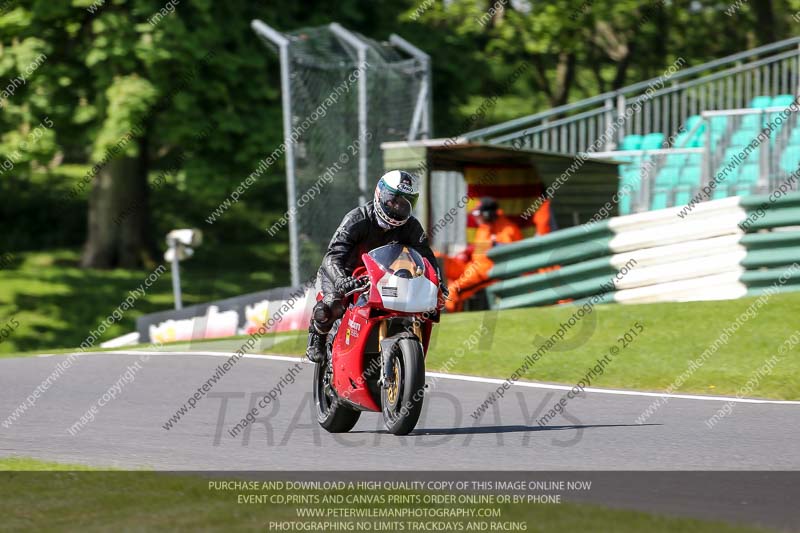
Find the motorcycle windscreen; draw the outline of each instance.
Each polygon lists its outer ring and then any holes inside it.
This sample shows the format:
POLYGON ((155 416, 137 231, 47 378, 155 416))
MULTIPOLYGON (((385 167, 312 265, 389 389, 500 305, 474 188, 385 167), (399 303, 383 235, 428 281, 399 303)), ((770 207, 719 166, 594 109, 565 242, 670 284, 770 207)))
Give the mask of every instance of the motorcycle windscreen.
POLYGON ((391 274, 395 274, 401 277, 414 278, 424 275, 424 270, 425 266, 421 255, 416 251, 404 245, 394 243, 375 248, 367 254, 385 271, 391 274))
POLYGON ((371 251, 368 255, 386 272, 377 283, 377 288, 386 309, 404 312, 421 312, 434 310, 437 306, 438 287, 425 276, 425 264, 420 254, 414 250, 406 246, 398 244, 390 244, 371 251))

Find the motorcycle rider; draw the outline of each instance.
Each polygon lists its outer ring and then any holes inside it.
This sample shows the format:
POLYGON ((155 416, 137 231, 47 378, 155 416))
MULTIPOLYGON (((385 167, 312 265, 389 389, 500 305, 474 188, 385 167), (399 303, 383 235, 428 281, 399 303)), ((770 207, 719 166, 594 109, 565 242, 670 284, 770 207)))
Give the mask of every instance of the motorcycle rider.
POLYGON ((345 216, 332 238, 317 275, 317 285, 324 297, 315 304, 312 312, 306 356, 312 363, 319 363, 324 360, 326 352, 326 340, 334 322, 344 314, 342 299, 344 294, 362 286, 361 280, 352 277, 352 272, 361 262, 361 255, 385 244, 398 243, 413 248, 429 261, 436 270, 443 296, 447 297, 447 288, 426 234, 418 220, 411 215, 419 195, 417 180, 410 173, 400 170, 393 170, 383 175, 377 183, 373 200, 352 210, 345 216))

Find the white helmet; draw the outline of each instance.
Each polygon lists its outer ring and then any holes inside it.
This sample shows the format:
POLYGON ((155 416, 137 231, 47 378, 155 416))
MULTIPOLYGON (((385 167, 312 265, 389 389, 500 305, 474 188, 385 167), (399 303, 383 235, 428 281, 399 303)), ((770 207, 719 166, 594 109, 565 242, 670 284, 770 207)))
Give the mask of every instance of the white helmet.
POLYGON ((419 196, 418 184, 416 178, 409 173, 401 170, 393 170, 383 175, 376 186, 374 200, 374 209, 379 222, 392 227, 402 226, 409 218, 419 196))

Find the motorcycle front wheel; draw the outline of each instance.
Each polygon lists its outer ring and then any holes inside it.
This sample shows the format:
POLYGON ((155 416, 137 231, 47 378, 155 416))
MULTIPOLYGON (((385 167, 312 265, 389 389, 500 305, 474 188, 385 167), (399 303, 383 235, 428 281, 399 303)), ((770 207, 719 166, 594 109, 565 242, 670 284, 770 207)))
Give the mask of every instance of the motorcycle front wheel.
POLYGON ((381 397, 382 409, 385 425, 388 431, 395 435, 407 435, 415 428, 422 410, 425 382, 424 353, 420 341, 414 338, 403 338, 398 341, 392 354, 394 375, 389 386, 383 386, 381 390, 381 397))

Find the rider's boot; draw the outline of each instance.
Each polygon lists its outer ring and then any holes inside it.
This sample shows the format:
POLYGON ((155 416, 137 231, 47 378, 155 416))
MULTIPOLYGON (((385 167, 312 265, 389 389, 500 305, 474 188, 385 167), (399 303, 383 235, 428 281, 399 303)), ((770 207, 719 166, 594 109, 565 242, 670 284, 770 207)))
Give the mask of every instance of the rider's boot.
POLYGON ((307 344, 306 356, 309 361, 313 363, 320 363, 324 361, 326 353, 326 343, 327 335, 323 335, 317 332, 313 325, 309 329, 308 346, 307 344))

